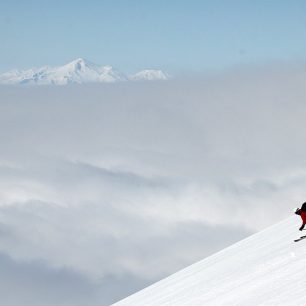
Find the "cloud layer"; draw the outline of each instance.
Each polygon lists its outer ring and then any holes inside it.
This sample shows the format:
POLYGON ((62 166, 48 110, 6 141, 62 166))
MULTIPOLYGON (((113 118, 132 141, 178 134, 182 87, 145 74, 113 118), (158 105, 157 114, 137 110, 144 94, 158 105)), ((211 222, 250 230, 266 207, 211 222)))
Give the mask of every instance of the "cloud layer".
POLYGON ((156 83, 125 84, 27 88, 0 87, 0 266, 6 269, 10 279, 0 277, 1 286, 6 305, 41 305, 44 297, 48 297, 43 305, 106 305, 228 245, 287 216, 305 198, 306 166, 306 121, 306 66, 292 64, 257 67, 245 67, 210 76, 156 83))

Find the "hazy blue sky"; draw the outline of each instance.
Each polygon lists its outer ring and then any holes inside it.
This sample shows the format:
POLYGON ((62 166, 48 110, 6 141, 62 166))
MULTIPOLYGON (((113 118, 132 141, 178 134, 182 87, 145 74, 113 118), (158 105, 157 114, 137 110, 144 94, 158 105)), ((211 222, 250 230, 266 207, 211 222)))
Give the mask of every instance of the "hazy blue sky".
POLYGON ((230 66, 234 64, 275 60, 304 59, 306 52, 306 2, 302 0, 283 1, 279 0, 263 1, 240 0, 236 1, 221 0, 217 1, 168 1, 112 0, 68 1, 31 0, 23 1, 12 0, 0 2, 0 54, 1 58, 0 71, 5 71, 12 68, 25 68, 47 64, 60 65, 78 57, 84 57, 99 64, 110 64, 125 72, 132 72, 145 68, 161 68, 171 72, 202 71, 230 66))

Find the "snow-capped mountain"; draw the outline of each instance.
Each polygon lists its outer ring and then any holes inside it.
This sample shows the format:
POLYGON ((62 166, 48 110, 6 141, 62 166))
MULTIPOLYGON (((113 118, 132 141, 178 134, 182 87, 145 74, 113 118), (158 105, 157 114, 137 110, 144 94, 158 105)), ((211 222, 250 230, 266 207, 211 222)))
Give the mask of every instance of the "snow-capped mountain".
POLYGON ((166 73, 160 70, 152 70, 146 69, 148 70, 143 70, 133 75, 130 75, 129 78, 131 80, 139 81, 140 80, 165 80, 169 79, 169 75, 166 73))
POLYGON ((147 70, 141 71, 130 77, 116 70, 111 66, 100 66, 81 58, 79 58, 65 65, 57 67, 51 67, 47 66, 39 68, 34 68, 26 70, 12 70, 6 73, 0 74, 0 84, 36 84, 38 85, 45 84, 64 85, 74 83, 81 84, 85 83, 112 82, 132 80, 163 80, 167 79, 167 75, 159 70, 147 70))
POLYGON ((292 306, 306 305, 306 294, 304 280, 306 276, 306 239, 296 242, 292 241, 302 235, 298 230, 300 219, 295 216, 239 242, 191 266, 184 269, 113 305, 120 306, 168 306, 172 305, 179 306, 215 306, 219 305, 234 306, 261 306, 265 305, 292 306))

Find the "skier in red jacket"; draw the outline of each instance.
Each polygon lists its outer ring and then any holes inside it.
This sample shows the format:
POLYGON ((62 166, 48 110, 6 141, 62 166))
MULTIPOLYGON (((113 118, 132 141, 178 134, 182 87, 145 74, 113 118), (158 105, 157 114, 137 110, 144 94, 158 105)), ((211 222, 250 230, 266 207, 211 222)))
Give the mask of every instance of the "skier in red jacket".
POLYGON ((301 217, 303 222, 302 225, 299 229, 301 231, 303 230, 306 224, 306 202, 304 203, 303 204, 301 208, 297 208, 295 212, 295 214, 300 215, 301 217))

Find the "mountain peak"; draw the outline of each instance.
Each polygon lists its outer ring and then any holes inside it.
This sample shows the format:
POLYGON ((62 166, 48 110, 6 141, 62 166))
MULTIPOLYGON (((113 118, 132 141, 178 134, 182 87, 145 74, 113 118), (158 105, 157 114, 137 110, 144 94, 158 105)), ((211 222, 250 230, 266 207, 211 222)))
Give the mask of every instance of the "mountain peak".
POLYGON ((167 80, 169 79, 169 75, 166 73, 160 70, 146 69, 128 77, 130 78, 130 79, 135 81, 144 80, 152 81, 153 80, 167 80))
POLYGON ((87 67, 94 67, 98 66, 94 64, 87 60, 83 58, 78 58, 65 65, 64 66, 73 68, 75 70, 81 70, 87 67))
POLYGON ((71 62, 78 63, 85 63, 88 61, 84 59, 85 58, 80 57, 76 59, 71 62))

